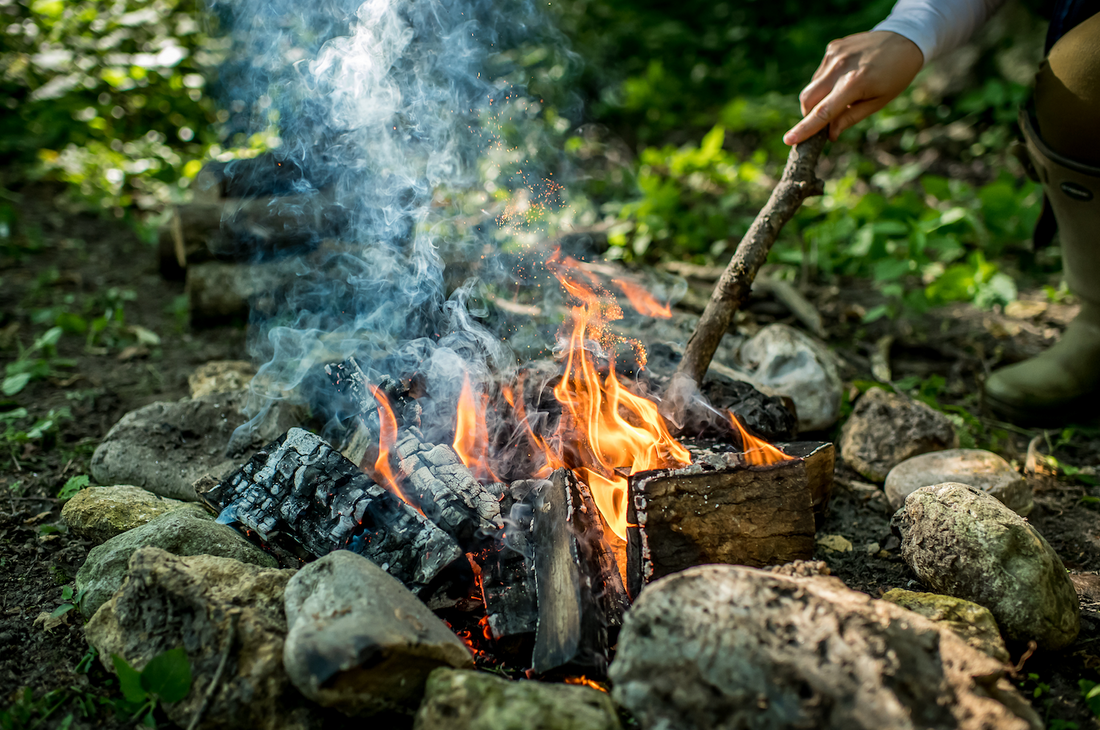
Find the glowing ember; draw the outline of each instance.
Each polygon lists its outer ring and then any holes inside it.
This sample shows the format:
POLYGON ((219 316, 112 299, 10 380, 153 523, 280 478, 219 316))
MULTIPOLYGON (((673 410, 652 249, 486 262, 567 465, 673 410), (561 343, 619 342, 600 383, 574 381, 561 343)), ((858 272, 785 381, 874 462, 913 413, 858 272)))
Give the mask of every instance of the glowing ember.
POLYGON ((601 684, 593 680, 588 679, 585 675, 573 676, 565 677, 563 681, 565 684, 586 686, 607 693, 608 689, 601 684))
POLYGON ((396 442, 397 436, 397 425, 394 413, 384 392, 373 385, 369 385, 370 391, 379 404, 378 412, 380 424, 380 431, 378 449, 378 455, 373 465, 373 470, 370 476, 378 483, 384 486, 403 501, 423 513, 418 507, 406 497, 393 473, 390 463, 390 451, 396 442))
POLYGON ((483 393, 479 398, 475 396, 468 374, 465 377, 457 408, 456 433, 453 447, 462 462, 477 478, 499 481, 489 465, 489 441, 485 417, 488 398, 483 393))
POLYGON ((766 441, 752 435, 745 429, 736 415, 728 411, 730 421, 733 427, 740 435, 744 461, 751 465, 760 466, 771 465, 794 459, 766 441))
MULTIPOLYGON (((589 486, 596 504, 611 530, 621 538, 626 539, 626 511, 627 475, 647 470, 687 465, 692 461, 689 452, 671 436, 655 403, 632 393, 622 385, 616 376, 613 357, 609 357, 607 376, 600 376, 593 350, 598 349, 592 339, 609 350, 623 340, 607 333, 607 322, 622 317, 622 312, 609 295, 579 280, 578 272, 592 282, 591 276, 579 269, 574 260, 553 258, 547 264, 565 289, 582 304, 572 307, 572 329, 566 350, 566 365, 562 378, 554 390, 555 397, 565 408, 552 444, 559 449, 559 460, 572 466, 577 476, 589 486)), ((644 363, 644 351, 638 343, 632 343, 641 354, 644 363)))
POLYGON ((623 279, 612 279, 613 283, 620 288, 634 309, 643 316, 666 319, 671 318, 671 309, 668 303, 661 303, 643 287, 633 282, 623 279))

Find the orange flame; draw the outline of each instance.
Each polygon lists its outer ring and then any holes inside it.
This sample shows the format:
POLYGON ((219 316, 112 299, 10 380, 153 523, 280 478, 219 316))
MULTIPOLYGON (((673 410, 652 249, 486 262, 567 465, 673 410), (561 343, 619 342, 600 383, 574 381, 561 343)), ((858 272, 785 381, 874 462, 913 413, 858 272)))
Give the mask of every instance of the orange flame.
POLYGON ((456 427, 456 434, 453 447, 462 462, 479 479, 487 478, 495 481, 499 481, 491 468, 489 461, 489 445, 488 432, 485 419, 488 398, 483 393, 480 399, 475 398, 468 374, 466 373, 457 408, 456 427))
POLYGON ((601 376, 587 347, 590 337, 613 346, 617 339, 606 333, 606 322, 621 318, 622 312, 608 295, 583 285, 573 275, 577 270, 575 261, 550 259, 550 268, 565 289, 583 304, 572 308, 573 329, 569 339, 564 376, 554 389, 554 396, 565 408, 556 436, 562 447, 568 445, 582 463, 575 468, 578 477, 589 486, 594 500, 611 530, 621 538, 626 539, 626 513, 627 475, 652 469, 691 464, 690 454, 669 432, 655 404, 630 392, 616 377, 613 357, 609 362, 609 371, 606 377, 601 376))
POLYGON ((620 288, 634 309, 641 315, 656 318, 668 319, 672 317, 669 303, 661 303, 643 287, 636 283, 623 279, 612 279, 613 283, 620 288))
POLYGON ((368 384, 369 389, 379 405, 378 409, 380 428, 378 455, 374 463, 371 477, 377 482, 388 488, 392 493, 403 501, 419 511, 418 507, 405 495, 392 471, 389 458, 390 452, 396 442, 397 436, 397 425, 394 413, 385 394, 380 388, 368 384))
POLYGON ((729 411, 729 419, 735 430, 740 434, 744 461, 751 465, 758 466, 772 465, 796 458, 786 454, 778 448, 759 438, 752 435, 744 428, 739 419, 733 412, 729 411))
POLYGON ((533 472, 533 476, 539 478, 548 478, 555 469, 564 467, 564 463, 542 437, 535 433, 527 416, 523 398, 523 388, 524 378, 521 374, 516 385, 519 390, 518 398, 510 386, 503 386, 502 391, 504 398, 513 411, 517 419, 522 425, 530 442, 540 453, 545 459, 543 465, 533 472))

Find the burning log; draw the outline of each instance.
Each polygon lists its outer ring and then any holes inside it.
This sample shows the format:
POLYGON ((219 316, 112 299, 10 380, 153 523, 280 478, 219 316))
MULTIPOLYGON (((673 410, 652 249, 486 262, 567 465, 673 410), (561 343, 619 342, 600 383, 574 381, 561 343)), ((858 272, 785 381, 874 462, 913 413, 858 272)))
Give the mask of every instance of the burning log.
POLYGON ((537 593, 531 534, 534 498, 541 480, 519 480, 511 484, 501 503, 502 513, 509 513, 510 519, 505 529, 504 543, 499 550, 491 550, 481 565, 482 591, 489 629, 495 640, 532 633, 536 630, 538 621, 537 593))
POLYGON ((628 509, 628 589, 636 597, 644 585, 662 577, 700 564, 723 563, 760 567, 812 557, 815 538, 814 503, 824 505, 832 485, 833 444, 807 443, 787 445, 787 453, 801 456, 758 467, 745 462, 741 453, 713 454, 696 458, 694 465, 681 469, 643 473, 631 476, 628 509))
POLYGON ((567 666, 604 673, 608 654, 629 602, 614 558, 603 539, 603 523, 587 487, 576 480, 571 471, 559 468, 541 487, 536 500, 532 529, 539 618, 533 657, 533 669, 540 674, 567 666))
POLYGON ((338 549, 348 549, 369 559, 416 592, 424 587, 464 554, 452 538, 408 505, 375 482, 316 435, 295 427, 260 452, 225 480, 200 494, 202 501, 221 514, 219 520, 240 525, 264 541, 275 540, 292 549, 319 557, 338 549))
POLYGON ((410 486, 408 496, 432 521, 466 547, 472 547, 498 532, 503 525, 500 513, 500 502, 504 485, 494 485, 496 490, 477 481, 452 448, 446 445, 425 443, 419 430, 413 427, 404 430, 396 445, 396 451, 399 457, 399 473, 410 486))

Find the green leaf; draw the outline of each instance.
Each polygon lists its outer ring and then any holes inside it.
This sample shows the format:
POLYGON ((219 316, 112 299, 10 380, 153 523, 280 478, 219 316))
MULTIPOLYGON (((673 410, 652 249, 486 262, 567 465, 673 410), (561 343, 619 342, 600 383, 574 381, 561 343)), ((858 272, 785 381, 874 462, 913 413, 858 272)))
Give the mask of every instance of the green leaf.
POLYGON ((73 477, 68 480, 58 493, 58 498, 64 501, 68 500, 75 496, 80 490, 88 486, 90 481, 88 475, 79 475, 73 477))
POLYGON ((56 326, 51 328, 35 341, 31 349, 35 349, 55 346, 59 340, 63 332, 62 327, 56 326))
POLYGON ((143 703, 149 694, 143 686, 142 674, 129 665, 123 658, 116 654, 112 654, 111 659, 120 683, 120 688, 125 699, 132 703, 143 703))
POLYGON ((62 597, 63 601, 70 601, 73 599, 74 591, 73 587, 70 585, 65 585, 62 591, 62 597))
POLYGON ((29 373, 22 373, 13 375, 4 379, 0 388, 4 395, 11 396, 21 392, 30 380, 31 376, 29 373))
POLYGON ((75 605, 71 603, 63 603, 56 608, 50 615, 51 618, 58 618, 67 613, 75 607, 75 605))
POLYGON ((189 694, 192 680, 190 664, 185 650, 181 647, 163 652, 152 659, 141 673, 141 684, 145 690, 166 702, 177 702, 182 700, 189 694))

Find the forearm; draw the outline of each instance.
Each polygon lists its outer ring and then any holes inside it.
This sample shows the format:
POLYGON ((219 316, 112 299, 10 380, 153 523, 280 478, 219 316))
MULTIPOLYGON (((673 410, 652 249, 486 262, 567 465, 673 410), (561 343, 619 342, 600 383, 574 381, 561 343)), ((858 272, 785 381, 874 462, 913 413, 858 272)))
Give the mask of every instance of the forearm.
POLYGON ((912 41, 922 52, 925 64, 963 45, 1006 0, 898 0, 887 19, 875 26, 874 30, 885 30, 897 33, 912 41))

